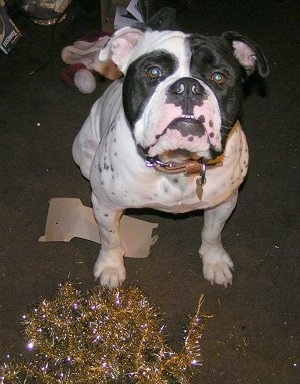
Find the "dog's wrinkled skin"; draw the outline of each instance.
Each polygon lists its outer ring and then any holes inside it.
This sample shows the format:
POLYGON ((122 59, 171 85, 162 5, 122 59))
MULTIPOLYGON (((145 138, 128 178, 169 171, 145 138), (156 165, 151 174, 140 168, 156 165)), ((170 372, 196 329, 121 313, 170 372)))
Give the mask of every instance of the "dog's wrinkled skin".
POLYGON ((248 151, 246 139, 237 119, 242 98, 242 81, 255 70, 263 77, 269 72, 265 57, 257 45, 245 37, 234 32, 226 32, 220 37, 207 37, 199 35, 190 35, 174 31, 144 31, 126 27, 117 31, 100 55, 100 59, 111 58, 125 75, 123 79, 115 81, 95 104, 73 144, 73 157, 85 177, 90 180, 92 191, 92 201, 102 243, 100 252, 94 268, 94 275, 103 286, 116 287, 122 283, 126 276, 123 260, 124 255, 119 232, 119 221, 124 210, 129 207, 136 208, 148 207, 168 212, 180 213, 204 208, 204 227, 202 233, 202 244, 199 251, 202 258, 204 277, 211 282, 226 286, 232 282, 233 262, 221 244, 221 231, 236 205, 239 187, 246 175, 248 163, 248 151), (145 166, 145 159, 142 152, 150 157, 157 156, 163 161, 181 162, 190 158, 214 159, 221 154, 223 166, 208 168, 201 201, 195 193, 197 174, 165 174, 145 166))

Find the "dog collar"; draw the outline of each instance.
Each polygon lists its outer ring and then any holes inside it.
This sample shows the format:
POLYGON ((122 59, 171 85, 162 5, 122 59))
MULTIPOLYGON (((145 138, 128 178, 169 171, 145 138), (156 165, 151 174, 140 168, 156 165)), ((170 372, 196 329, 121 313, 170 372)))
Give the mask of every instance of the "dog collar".
POLYGON ((201 202, 202 198, 204 185, 206 182, 206 171, 208 167, 220 166, 223 164, 220 156, 216 159, 207 161, 203 158, 196 160, 189 159, 181 163, 171 162, 163 162, 157 157, 152 158, 148 157, 146 159, 145 165, 158 171, 163 173, 172 174, 184 173, 185 175, 198 174, 198 176, 196 179, 196 194, 201 202))
POLYGON ((194 174, 198 174, 198 177, 196 179, 196 193, 200 201, 202 200, 203 188, 206 181, 206 170, 211 167, 222 166, 223 162, 223 155, 219 156, 213 160, 207 160, 203 157, 198 160, 189 159, 182 162, 164 162, 160 160, 158 156, 152 157, 147 156, 142 149, 139 147, 141 154, 146 158, 145 162, 145 166, 153 169, 159 172, 167 174, 175 174, 184 173, 186 176, 194 174))
POLYGON ((206 161, 203 157, 198 160, 189 159, 180 163, 176 162, 163 162, 156 156, 154 157, 146 157, 145 163, 146 167, 155 169, 155 170, 163 173, 172 174, 184 173, 186 175, 205 173, 207 167, 213 167, 222 165, 222 160, 220 156, 214 160, 210 160, 206 161))

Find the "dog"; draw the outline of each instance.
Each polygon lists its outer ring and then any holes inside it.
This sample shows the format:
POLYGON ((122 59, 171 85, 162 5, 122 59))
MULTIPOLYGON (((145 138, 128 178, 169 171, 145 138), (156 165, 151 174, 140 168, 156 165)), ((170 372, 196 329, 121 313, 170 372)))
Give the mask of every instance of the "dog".
POLYGON ((99 60, 111 59, 125 76, 111 84, 100 98, 94 104, 89 115, 74 140, 72 151, 74 160, 91 184, 94 216, 98 224, 101 241, 100 252, 94 267, 94 276, 104 286, 111 288, 121 285, 126 276, 123 260, 124 255, 119 229, 120 218, 126 208, 151 208, 167 212, 180 213, 196 210, 204 210, 204 223, 201 235, 202 243, 199 251, 203 264, 203 275, 209 281, 226 287, 232 283, 233 262, 221 244, 221 233, 225 223, 236 206, 239 187, 247 174, 248 160, 248 148, 246 138, 238 119, 243 96, 243 83, 248 76, 255 72, 262 77, 267 76, 269 70, 267 61, 259 46, 248 38, 236 32, 228 31, 217 37, 197 34, 187 34, 180 31, 156 31, 138 28, 124 27, 115 33, 100 53, 99 60))

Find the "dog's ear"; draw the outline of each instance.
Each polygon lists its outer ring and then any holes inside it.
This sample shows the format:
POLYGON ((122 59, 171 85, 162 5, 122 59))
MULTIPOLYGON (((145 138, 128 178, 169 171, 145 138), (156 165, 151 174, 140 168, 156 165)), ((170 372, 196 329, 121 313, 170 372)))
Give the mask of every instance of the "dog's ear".
POLYGON ((269 74, 269 68, 267 60, 265 56, 259 46, 254 42, 248 38, 236 32, 232 31, 228 31, 223 33, 222 37, 230 43, 234 51, 234 55, 238 61, 244 68, 248 76, 252 74, 256 69, 260 76, 265 77, 269 74))
POLYGON ((107 44, 100 52, 99 57, 99 61, 104 61, 110 59, 117 65, 120 71, 124 73, 129 58, 134 49, 138 44, 143 37, 144 36, 144 32, 138 29, 129 27, 125 27, 116 31, 107 44))

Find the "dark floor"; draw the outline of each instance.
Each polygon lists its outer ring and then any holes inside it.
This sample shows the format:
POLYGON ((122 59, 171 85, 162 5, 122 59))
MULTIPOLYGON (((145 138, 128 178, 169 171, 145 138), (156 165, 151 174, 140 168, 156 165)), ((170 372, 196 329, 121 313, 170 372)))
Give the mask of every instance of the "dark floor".
MULTIPOLYGON (((260 44, 269 60, 271 72, 265 83, 248 87, 242 118, 251 153, 249 174, 240 195, 238 207, 224 230, 224 245, 230 252, 235 263, 234 284, 228 288, 213 286, 203 279, 198 251, 203 218, 200 213, 182 217, 163 216, 154 212, 140 212, 139 218, 159 223, 158 233, 159 239, 147 259, 126 259, 127 283, 140 287, 161 312, 173 347, 179 350, 188 314, 193 314, 201 294, 205 295, 204 311, 214 316, 207 324, 202 341, 203 364, 193 383, 226 384, 240 383, 293 384, 300 382, 299 329, 299 142, 299 91, 300 9, 298 0, 273 0, 241 1, 213 0, 193 1, 194 6, 189 8, 181 1, 158 1, 159 7, 166 3, 178 7, 177 22, 186 31, 195 31, 205 34, 220 34, 226 30, 236 30, 250 37, 260 44)), ((54 54, 49 66, 30 77, 29 73, 47 61, 51 50, 51 28, 37 26, 13 9, 13 19, 22 31, 23 36, 9 55, 0 54, 1 99, 0 112, 1 141, 0 146, 1 187, 0 192, 0 258, 1 264, 0 295, 0 357, 22 353, 25 345, 20 318, 32 304, 55 294, 58 283, 71 279, 80 283, 83 290, 94 287, 92 271, 99 245, 77 238, 68 243, 41 243, 37 240, 44 232, 49 199, 53 197, 78 197, 86 205, 90 205, 90 190, 71 157, 72 141, 94 101, 110 82, 99 77, 96 92, 90 95, 83 94, 60 81, 60 71, 63 65, 60 58, 61 49, 94 28, 100 29, 100 15, 88 13, 75 2, 67 20, 57 26, 54 32, 54 54)))

